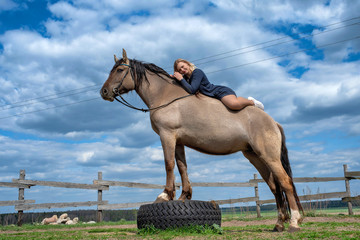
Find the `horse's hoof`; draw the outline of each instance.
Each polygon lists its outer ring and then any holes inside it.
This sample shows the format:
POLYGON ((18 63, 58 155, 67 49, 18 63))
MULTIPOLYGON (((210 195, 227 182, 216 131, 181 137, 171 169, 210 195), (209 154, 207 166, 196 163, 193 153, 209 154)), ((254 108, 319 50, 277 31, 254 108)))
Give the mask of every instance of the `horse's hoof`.
POLYGON ((178 199, 178 200, 183 201, 187 200, 191 200, 191 195, 187 194, 182 194, 178 199))
POLYGON ((168 195, 169 194, 164 193, 161 193, 157 198, 154 203, 159 203, 166 202, 170 201, 170 199, 168 195))
POLYGON ((299 227, 289 226, 288 232, 291 233, 300 231, 302 229, 299 227))
POLYGON ((276 224, 273 230, 273 232, 283 232, 285 228, 286 227, 276 224))

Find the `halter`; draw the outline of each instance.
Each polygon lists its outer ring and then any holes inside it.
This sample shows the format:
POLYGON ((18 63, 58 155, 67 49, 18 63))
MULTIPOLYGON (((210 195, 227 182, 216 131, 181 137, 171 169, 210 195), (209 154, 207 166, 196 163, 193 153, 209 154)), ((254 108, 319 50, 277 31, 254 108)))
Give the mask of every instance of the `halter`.
MULTIPOLYGON (((113 93, 115 94, 115 100, 127 107, 144 112, 148 112, 152 110, 155 110, 166 107, 167 106, 178 100, 194 95, 192 94, 191 94, 180 97, 174 99, 168 103, 161 105, 157 107, 145 109, 141 108, 138 108, 129 103, 119 94, 118 90, 122 84, 125 78, 131 69, 131 66, 127 64, 121 64, 119 65, 127 66, 129 67, 127 71, 122 78, 116 88, 113 89, 113 93), (117 97, 118 95, 121 99, 120 101, 117 97)), ((134 77, 131 71, 132 78, 133 77, 134 79, 134 77)), ((134 82, 135 84, 135 81, 134 82)))
POLYGON ((126 72, 122 79, 120 81, 118 85, 116 86, 118 87, 113 88, 113 93, 120 96, 119 91, 118 93, 118 89, 122 84, 125 78, 131 69, 130 65, 126 64, 121 64, 119 65, 127 66, 129 67, 126 72))

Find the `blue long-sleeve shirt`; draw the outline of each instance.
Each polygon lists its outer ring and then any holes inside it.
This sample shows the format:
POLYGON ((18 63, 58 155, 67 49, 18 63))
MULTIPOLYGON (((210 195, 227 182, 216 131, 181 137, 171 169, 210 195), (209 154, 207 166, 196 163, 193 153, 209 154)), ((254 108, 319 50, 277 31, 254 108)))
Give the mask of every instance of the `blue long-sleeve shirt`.
POLYGON ((198 91, 203 94, 208 96, 217 98, 221 99, 223 96, 227 95, 232 94, 236 95, 234 91, 227 87, 223 86, 215 85, 211 84, 203 71, 199 69, 195 69, 190 77, 187 82, 184 78, 180 81, 180 82, 184 89, 189 93, 194 94, 198 91))

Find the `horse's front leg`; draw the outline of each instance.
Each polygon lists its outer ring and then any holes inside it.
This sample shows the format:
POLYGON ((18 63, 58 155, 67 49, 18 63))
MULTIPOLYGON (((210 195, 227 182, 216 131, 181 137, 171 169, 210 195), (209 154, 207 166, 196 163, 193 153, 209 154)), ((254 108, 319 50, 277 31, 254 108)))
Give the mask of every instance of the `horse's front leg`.
POLYGON ((174 135, 169 133, 162 133, 164 134, 160 134, 160 137, 162 145, 164 156, 166 175, 166 185, 164 190, 157 198, 155 202, 155 203, 169 201, 174 199, 176 195, 175 182, 174 168, 175 166, 175 150, 176 140, 174 135))
POLYGON ((179 196, 179 200, 183 200, 187 199, 190 200, 192 196, 192 190, 190 182, 188 176, 187 169, 187 165, 185 156, 185 152, 184 145, 176 145, 175 154, 176 161, 179 172, 181 176, 182 186, 182 193, 180 197, 179 196))

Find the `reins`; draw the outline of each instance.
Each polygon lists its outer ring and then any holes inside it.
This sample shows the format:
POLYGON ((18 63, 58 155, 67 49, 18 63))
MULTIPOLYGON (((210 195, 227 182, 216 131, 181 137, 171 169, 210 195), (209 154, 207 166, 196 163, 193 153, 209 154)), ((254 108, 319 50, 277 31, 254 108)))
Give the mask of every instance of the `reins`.
MULTIPOLYGON (((118 89, 122 84, 129 71, 131 71, 131 67, 127 64, 120 64, 129 67, 128 70, 123 77, 116 88, 113 89, 113 91, 117 96, 114 97, 117 101, 125 106, 135 110, 138 110, 146 113, 152 110, 155 110, 160 109, 166 107, 174 102, 188 97, 193 95, 194 94, 190 94, 180 97, 176 98, 171 101, 167 103, 153 108, 149 108, 145 109, 136 107, 129 103, 118 93, 118 89), (117 97, 118 95, 121 99, 120 101, 117 97)), ((133 78, 133 75, 132 76, 133 78)))
POLYGON ((116 95, 115 100, 116 100, 127 107, 144 112, 148 112, 152 110, 155 110, 160 109, 166 107, 171 104, 178 100, 186 98, 193 95, 194 94, 190 94, 188 95, 187 95, 180 97, 174 99, 168 103, 152 108, 142 109, 144 108, 138 108, 129 103, 120 95, 118 95, 121 99, 120 101, 117 97, 116 95))

